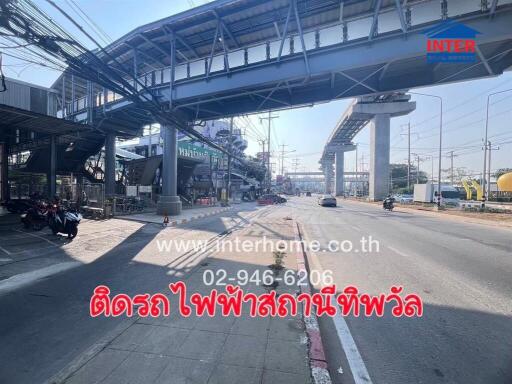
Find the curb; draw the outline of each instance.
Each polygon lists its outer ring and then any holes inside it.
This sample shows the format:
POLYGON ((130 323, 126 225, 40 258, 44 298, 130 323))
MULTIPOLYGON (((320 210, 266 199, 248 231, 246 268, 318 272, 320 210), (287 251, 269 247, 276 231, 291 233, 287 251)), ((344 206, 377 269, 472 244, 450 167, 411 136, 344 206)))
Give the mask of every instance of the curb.
MULTIPOLYGON (((316 315, 308 317, 303 316, 303 317, 309 342, 309 357, 311 373, 314 384, 331 384, 332 382, 327 366, 324 348, 318 322, 316 315)), ((299 251, 296 255, 297 266, 298 274, 307 274, 306 256, 304 248, 302 246, 302 251, 299 251)), ((298 223, 294 221, 293 223, 294 235, 296 241, 301 241, 301 237, 298 225, 298 223)), ((301 285, 301 293, 311 294, 312 290, 309 280, 307 285, 301 285)))
POLYGON ((233 208, 231 207, 227 207, 225 208, 217 209, 217 210, 206 213, 201 214, 185 219, 170 221, 168 225, 169 226, 176 226, 182 224, 183 224, 202 218, 218 214, 229 210, 233 208))

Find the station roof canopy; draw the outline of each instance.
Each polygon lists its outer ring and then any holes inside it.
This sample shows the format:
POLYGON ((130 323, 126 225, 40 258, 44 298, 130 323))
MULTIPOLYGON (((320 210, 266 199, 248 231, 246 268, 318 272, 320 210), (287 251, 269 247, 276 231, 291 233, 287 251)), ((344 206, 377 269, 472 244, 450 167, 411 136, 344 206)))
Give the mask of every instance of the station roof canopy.
POLYGON ((8 127, 10 128, 51 135, 62 135, 80 132, 91 132, 92 128, 89 126, 77 123, 71 121, 37 113, 1 104, 0 105, 0 114, 2 118, 0 121, 0 129, 8 127))

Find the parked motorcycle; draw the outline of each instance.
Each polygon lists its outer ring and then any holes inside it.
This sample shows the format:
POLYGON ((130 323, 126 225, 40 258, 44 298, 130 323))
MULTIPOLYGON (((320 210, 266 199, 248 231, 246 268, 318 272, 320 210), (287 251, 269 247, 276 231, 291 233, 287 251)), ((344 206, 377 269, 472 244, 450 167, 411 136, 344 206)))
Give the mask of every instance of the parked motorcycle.
POLYGON ((28 199, 12 199, 8 201, 5 204, 6 209, 11 213, 24 213, 28 211, 32 206, 34 202, 28 199))
POLYGON ((52 210, 49 211, 48 218, 48 224, 54 235, 61 233, 67 234, 68 238, 71 239, 75 238, 78 232, 78 225, 82 218, 81 214, 73 211, 60 209, 58 206, 54 205, 52 210))
POLYGON ((32 229, 38 231, 42 229, 47 225, 48 221, 48 214, 47 207, 43 204, 35 204, 29 208, 26 212, 20 215, 21 221, 26 229, 32 229))

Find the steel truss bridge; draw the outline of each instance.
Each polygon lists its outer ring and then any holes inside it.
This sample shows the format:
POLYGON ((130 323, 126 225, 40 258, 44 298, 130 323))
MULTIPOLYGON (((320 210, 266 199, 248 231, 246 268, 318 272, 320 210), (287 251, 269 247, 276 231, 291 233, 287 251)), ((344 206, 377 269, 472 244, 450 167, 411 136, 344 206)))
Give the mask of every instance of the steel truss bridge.
MULTIPOLYGON (((109 54, 142 83, 161 101, 168 102, 170 112, 188 121, 212 119, 233 115, 289 108, 355 96, 381 94, 418 87, 499 75, 512 64, 512 0, 489 1, 435 0, 352 0, 348 1, 330 0, 219 0, 135 29, 107 47, 109 54), (476 39, 477 60, 473 63, 428 63, 426 59, 427 29, 448 17, 482 33, 476 39)), ((136 129, 151 119, 146 113, 118 95, 66 72, 55 85, 60 91, 65 102, 67 117, 91 123, 115 121, 115 125, 127 129, 136 129)))

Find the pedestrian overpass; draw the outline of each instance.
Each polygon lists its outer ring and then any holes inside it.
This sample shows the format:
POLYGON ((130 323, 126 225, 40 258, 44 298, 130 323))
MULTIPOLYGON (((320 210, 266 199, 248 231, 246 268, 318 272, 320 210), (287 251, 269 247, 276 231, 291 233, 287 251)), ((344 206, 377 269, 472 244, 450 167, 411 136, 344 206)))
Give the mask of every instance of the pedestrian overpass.
MULTIPOLYGON (((285 178, 289 178, 291 182, 297 185, 302 185, 304 186, 320 184, 324 190, 331 190, 332 186, 332 177, 331 179, 324 177, 326 176, 324 172, 317 172, 313 171, 311 172, 286 172, 284 176, 285 178)), ((357 189, 365 189, 361 187, 368 183, 369 179, 369 172, 345 172, 344 174, 343 183, 348 183, 355 184, 357 189)))
MULTIPOLYGON (((185 12, 162 19, 135 29, 96 54, 134 85, 141 95, 167 106, 167 114, 185 123, 277 109, 286 109, 344 98, 392 93, 400 90, 499 75, 512 65, 512 0, 473 1, 457 0, 413 0, 404 2, 397 0, 217 0, 185 12), (476 60, 471 63, 429 63, 426 58, 427 37, 424 31, 449 18, 480 32, 476 39, 476 60)), ((94 76, 83 79, 69 69, 54 85, 62 100, 61 116, 74 122, 85 122, 93 126, 108 124, 116 125, 121 134, 136 134, 141 126, 155 120, 141 105, 95 83, 94 76)), ((163 194, 159 212, 175 213, 181 209, 176 191, 176 165, 177 157, 176 126, 166 123, 164 127, 163 194)), ((115 155, 114 133, 108 133, 106 140, 106 164, 113 164, 115 155)), ((114 170, 110 165, 105 175, 107 193, 113 189, 114 170)))

